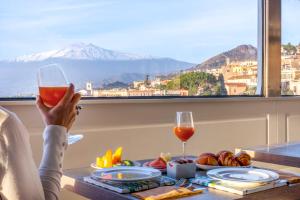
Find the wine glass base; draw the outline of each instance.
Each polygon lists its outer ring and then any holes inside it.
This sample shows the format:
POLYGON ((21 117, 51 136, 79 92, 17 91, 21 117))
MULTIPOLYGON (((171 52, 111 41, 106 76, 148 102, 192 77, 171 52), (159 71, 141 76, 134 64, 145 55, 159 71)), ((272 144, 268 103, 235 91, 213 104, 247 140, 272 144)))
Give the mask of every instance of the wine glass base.
POLYGON ((69 135, 67 141, 68 139, 68 145, 74 144, 81 140, 83 137, 83 135, 81 134, 78 134, 74 135, 69 135))

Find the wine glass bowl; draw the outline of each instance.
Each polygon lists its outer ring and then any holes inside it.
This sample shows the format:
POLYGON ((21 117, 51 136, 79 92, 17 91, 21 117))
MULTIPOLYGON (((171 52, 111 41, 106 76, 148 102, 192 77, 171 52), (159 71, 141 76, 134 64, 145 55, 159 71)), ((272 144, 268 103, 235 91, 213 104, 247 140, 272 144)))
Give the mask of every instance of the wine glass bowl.
POLYGON ((185 158, 185 149, 186 143, 193 135, 195 131, 194 126, 193 117, 192 112, 177 112, 176 115, 176 121, 175 126, 173 130, 174 133, 177 137, 179 139, 182 141, 183 158, 185 158))
POLYGON ((39 67, 38 74, 38 80, 39 92, 40 96, 43 101, 44 104, 49 107, 53 107, 57 105, 60 100, 62 99, 66 92, 69 84, 63 71, 58 64, 51 64, 51 65, 47 65, 40 68, 39 67))

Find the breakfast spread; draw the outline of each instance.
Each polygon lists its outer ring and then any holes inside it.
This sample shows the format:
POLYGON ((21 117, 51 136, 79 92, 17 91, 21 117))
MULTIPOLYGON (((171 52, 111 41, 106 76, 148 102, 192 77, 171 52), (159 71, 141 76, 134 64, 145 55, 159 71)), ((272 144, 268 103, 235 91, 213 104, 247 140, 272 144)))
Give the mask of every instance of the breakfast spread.
POLYGON ((251 159, 250 155, 245 152, 241 152, 235 155, 230 151, 220 151, 220 152, 216 154, 210 153, 204 153, 202 154, 197 158, 195 162, 198 164, 202 165, 221 166, 228 166, 232 167, 245 166, 249 166, 251 163, 251 159))

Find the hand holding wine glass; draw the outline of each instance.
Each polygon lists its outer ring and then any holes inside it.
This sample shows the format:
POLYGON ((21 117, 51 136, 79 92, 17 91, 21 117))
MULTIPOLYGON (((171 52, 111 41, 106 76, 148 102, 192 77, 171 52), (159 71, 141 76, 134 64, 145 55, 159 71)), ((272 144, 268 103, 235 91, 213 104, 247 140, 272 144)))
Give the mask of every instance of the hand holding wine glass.
MULTIPOLYGON (((55 64, 51 64, 40 68, 38 72, 38 77, 39 95, 37 99, 37 105, 47 125, 60 125, 66 127, 68 132, 72 125, 75 120, 75 118, 79 111, 80 107, 77 105, 81 97, 80 94, 74 92, 74 85, 72 84, 69 85, 65 75, 63 71, 59 65, 55 64)), ((75 143, 83 138, 83 135, 79 134, 75 135, 68 134, 68 144, 72 144, 75 143)))

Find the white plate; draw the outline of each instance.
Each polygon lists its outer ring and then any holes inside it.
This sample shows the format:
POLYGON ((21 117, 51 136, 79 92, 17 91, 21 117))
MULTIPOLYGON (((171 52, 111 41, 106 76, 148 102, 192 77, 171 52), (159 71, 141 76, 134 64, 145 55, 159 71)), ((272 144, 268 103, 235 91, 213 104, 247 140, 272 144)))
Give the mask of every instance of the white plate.
MULTIPOLYGON (((95 169, 104 169, 102 168, 97 166, 96 163, 91 163, 90 166, 91 167, 95 169)), ((141 165, 141 163, 134 161, 132 161, 135 167, 140 167, 141 165)), ((132 166, 125 166, 128 167, 134 167, 132 166)), ((120 166, 115 166, 118 167, 120 166)))
POLYGON ((158 170, 152 168, 146 167, 112 167, 114 168, 109 168, 98 170, 92 173, 91 176, 94 178, 98 178, 98 179, 114 181, 122 182, 126 182, 137 181, 153 179, 157 178, 161 176, 161 172, 158 170))
MULTIPOLYGON (((195 163, 198 168, 203 170, 207 170, 205 171, 209 170, 221 168, 227 168, 230 166, 221 166, 217 165, 219 166, 208 165, 204 165, 196 163, 195 163)), ((232 168, 249 168, 253 166, 250 165, 248 166, 237 166, 232 168)))
POLYGON ((245 183, 264 183, 273 181, 278 179, 279 175, 276 173, 272 171, 262 169, 248 168, 244 168, 229 167, 225 168, 221 168, 210 170, 207 172, 207 176, 214 179, 224 181, 228 181, 238 183, 236 182, 245 183))

